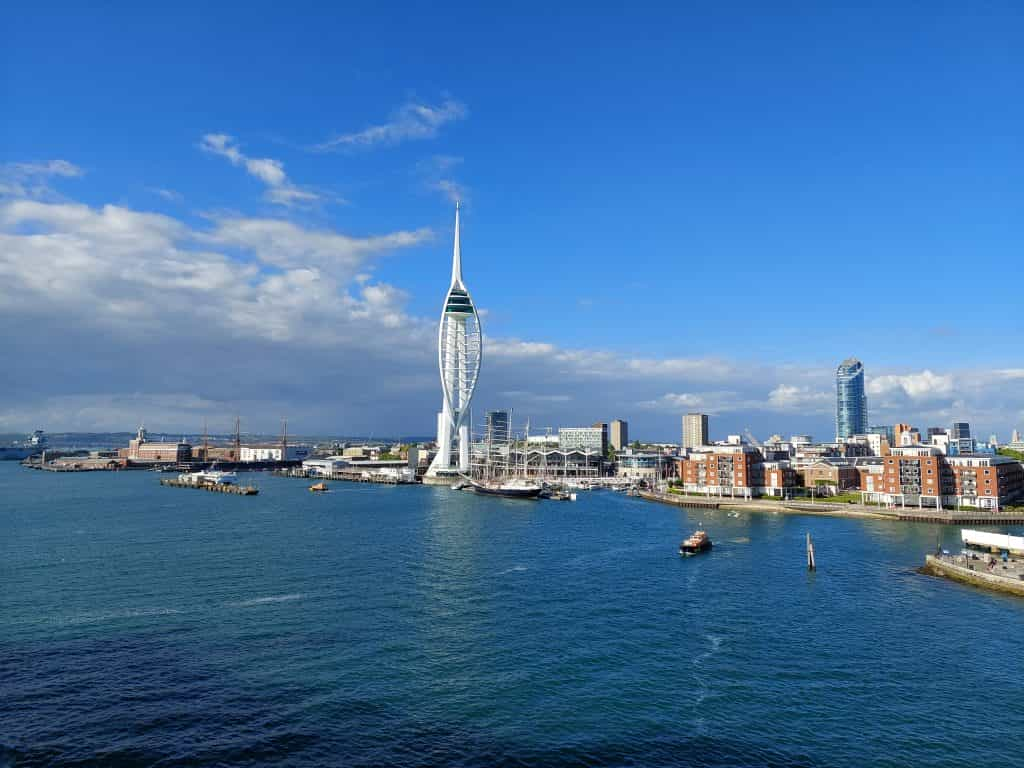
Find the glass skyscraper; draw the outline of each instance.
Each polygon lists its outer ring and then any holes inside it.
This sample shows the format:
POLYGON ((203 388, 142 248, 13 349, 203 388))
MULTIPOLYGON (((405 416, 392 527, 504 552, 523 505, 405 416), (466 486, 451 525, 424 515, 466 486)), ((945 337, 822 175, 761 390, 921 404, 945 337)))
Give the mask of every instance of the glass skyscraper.
POLYGON ((863 364, 855 358, 848 358, 839 365, 836 375, 837 389, 836 434, 837 441, 846 439, 854 434, 867 434, 868 424, 863 364))

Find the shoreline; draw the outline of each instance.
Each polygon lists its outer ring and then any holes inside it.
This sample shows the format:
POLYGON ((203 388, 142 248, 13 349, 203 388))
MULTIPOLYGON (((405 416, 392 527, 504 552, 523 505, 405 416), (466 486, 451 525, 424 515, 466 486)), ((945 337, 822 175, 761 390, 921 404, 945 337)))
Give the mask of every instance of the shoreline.
POLYGON ((651 502, 696 509, 709 508, 733 511, 785 514, 887 520, 897 522, 957 525, 990 525, 995 526, 1020 525, 1024 514, 1016 512, 1009 514, 986 514, 980 511, 933 510, 910 508, 886 509, 854 504, 814 504, 807 502, 765 501, 756 499, 748 500, 742 499, 688 496, 677 494, 664 494, 641 490, 640 497, 651 502))
POLYGON ((685 496, 677 494, 663 494, 641 491, 639 496, 648 501, 681 507, 696 508, 711 508, 732 511, 786 514, 800 514, 818 516, 860 518, 865 519, 898 519, 895 515, 887 514, 857 505, 849 505, 850 509, 837 505, 830 506, 780 502, 767 502, 763 501, 726 498, 717 499, 713 497, 707 498, 685 496))

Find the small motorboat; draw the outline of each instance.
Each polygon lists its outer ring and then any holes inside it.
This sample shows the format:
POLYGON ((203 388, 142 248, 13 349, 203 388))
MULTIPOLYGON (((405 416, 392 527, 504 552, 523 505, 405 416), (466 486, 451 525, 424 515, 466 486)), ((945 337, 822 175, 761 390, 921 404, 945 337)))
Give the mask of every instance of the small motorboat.
POLYGON ((577 494, 564 489, 555 489, 557 490, 548 491, 546 497, 558 501, 576 501, 577 497, 577 494))
POLYGON ((321 481, 317 483, 310 486, 309 489, 310 492, 325 492, 329 490, 329 489, 326 483, 321 481))
POLYGON ((706 532, 701 529, 700 528, 680 544, 679 553, 683 556, 693 556, 707 551, 712 548, 712 543, 706 532))

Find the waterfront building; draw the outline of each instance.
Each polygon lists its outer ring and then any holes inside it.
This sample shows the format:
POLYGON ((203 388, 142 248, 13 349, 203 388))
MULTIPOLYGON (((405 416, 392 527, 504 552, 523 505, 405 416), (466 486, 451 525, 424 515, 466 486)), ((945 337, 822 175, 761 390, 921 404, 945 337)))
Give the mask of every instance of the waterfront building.
POLYGON ((687 457, 680 459, 678 472, 684 491, 709 495, 749 498, 764 495, 782 497, 791 494, 798 484, 796 471, 788 460, 766 461, 759 449, 748 444, 710 446, 703 449, 694 449, 687 457))
POLYGON ((610 426, 609 441, 612 448, 616 451, 620 451, 628 447, 629 443, 628 430, 628 422, 620 419, 616 419, 611 422, 610 426))
POLYGON ((636 480, 653 480, 664 479, 675 475, 677 463, 676 459, 663 453, 639 451, 635 451, 627 447, 616 454, 616 476, 636 480))
POLYGON ((136 437, 130 440, 128 448, 119 450, 118 455, 129 462, 144 463, 178 463, 191 461, 192 455, 192 446, 183 439, 176 442, 164 441, 150 441, 145 427, 140 425, 136 437))
MULTIPOLYGON (((604 475, 607 462, 602 454, 592 451, 576 449, 565 450, 539 447, 528 447, 525 464, 527 475, 531 477, 556 479, 575 478, 596 478, 604 475)), ((512 449, 511 462, 517 466, 523 466, 523 458, 521 446, 512 449)))
POLYGON ((707 414, 697 413, 687 413, 682 420, 682 449, 688 449, 695 448, 709 444, 709 418, 707 414))
POLYGON ((287 444, 270 444, 266 445, 258 445, 240 446, 240 461, 244 463, 294 461, 301 461, 310 457, 311 449, 307 446, 287 444))
POLYGON ((443 397, 442 409, 437 418, 437 440, 438 450, 426 474, 426 478, 435 482, 446 482, 451 476, 469 471, 470 461, 469 409, 477 386, 482 356, 482 329, 477 311, 462 277, 460 242, 459 206, 456 205, 452 271, 450 285, 442 308, 438 331, 438 361, 443 397))
POLYGON ((893 448, 890 456, 885 458, 881 476, 861 474, 861 488, 863 500, 894 506, 977 508, 999 511, 1001 507, 1024 497, 1024 465, 1010 458, 991 454, 976 454, 944 456, 938 448, 930 446, 905 446, 893 448))
POLYGON ((868 424, 863 364, 855 358, 846 358, 838 367, 836 374, 837 398, 836 423, 836 440, 840 441, 853 435, 866 433, 868 424))
POLYGON ((559 429, 559 449, 563 451, 580 450, 598 454, 603 457, 607 449, 607 433, 606 424, 592 427, 567 427, 559 429))
POLYGON ((336 473, 349 466, 349 462, 343 456, 328 456, 330 457, 307 459, 302 462, 302 468, 312 476, 316 476, 331 477, 336 473))
POLYGON ((860 488, 860 477, 855 459, 839 458, 830 458, 819 460, 804 468, 801 474, 804 487, 814 489, 818 492, 838 493, 847 490, 860 488))
POLYGON ((543 435, 529 435, 527 438, 527 443, 530 448, 558 448, 559 444, 559 435, 545 434, 543 435))

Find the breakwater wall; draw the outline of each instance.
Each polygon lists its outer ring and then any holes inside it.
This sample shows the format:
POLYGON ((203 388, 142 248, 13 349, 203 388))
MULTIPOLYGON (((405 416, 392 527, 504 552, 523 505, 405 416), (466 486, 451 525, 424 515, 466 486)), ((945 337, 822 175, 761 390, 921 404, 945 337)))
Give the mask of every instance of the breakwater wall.
MULTIPOLYGON (((927 555, 923 572, 929 575, 939 576, 963 583, 988 589, 1024 596, 1024 581, 1018 576, 1012 577, 1004 575, 994 571, 990 572, 981 565, 974 567, 958 564, 949 559, 932 555, 927 555)), ((967 561, 980 563, 981 561, 967 561)))

